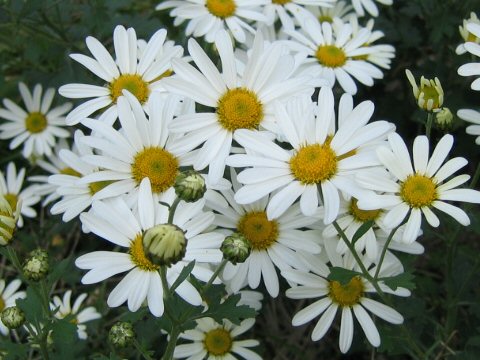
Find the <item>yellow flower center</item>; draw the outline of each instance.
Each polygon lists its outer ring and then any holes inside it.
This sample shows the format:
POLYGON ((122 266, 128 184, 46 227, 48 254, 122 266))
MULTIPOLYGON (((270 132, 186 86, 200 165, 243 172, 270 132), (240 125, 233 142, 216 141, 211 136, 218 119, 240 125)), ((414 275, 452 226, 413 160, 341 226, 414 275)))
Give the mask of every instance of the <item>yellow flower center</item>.
POLYGON ((352 197, 350 204, 349 211, 350 213, 357 222, 367 222, 372 220, 376 220, 379 216, 381 212, 381 210, 380 209, 374 210, 363 210, 358 208, 357 203, 357 199, 353 198, 352 197))
POLYGON ((346 62, 347 58, 345 52, 341 49, 333 45, 322 45, 318 47, 315 55, 320 64, 324 66, 334 68, 343 66, 346 62))
POLYGON ((33 134, 39 133, 43 132, 46 128, 48 124, 47 119, 45 115, 39 112, 33 112, 28 114, 27 118, 25 120, 25 126, 27 131, 33 134))
POLYGON ((321 24, 323 22, 333 23, 333 20, 331 16, 327 15, 322 15, 318 17, 318 18, 321 24))
POLYGON ((115 182, 116 181, 112 181, 106 180, 105 181, 101 181, 90 183, 89 186, 90 193, 92 196, 107 186, 115 182))
POLYGON ((77 177, 81 177, 81 174, 77 172, 77 171, 70 167, 67 167, 60 170, 60 174, 68 175, 77 177))
POLYGON ((420 93, 424 93, 424 99, 425 101, 423 107, 426 111, 427 109, 428 102, 431 98, 433 102, 432 109, 436 109, 440 107, 441 106, 440 101, 440 95, 436 87, 434 86, 429 85, 425 85, 420 87, 420 93))
POLYGON ((402 183, 400 191, 400 196, 410 207, 415 208, 420 208, 426 206, 430 206, 438 197, 436 189, 436 183, 432 179, 427 177, 423 175, 416 174, 408 176, 406 180, 402 183))
POLYGON ((237 225, 237 230, 249 240, 253 250, 264 250, 270 247, 274 243, 276 242, 279 234, 278 227, 278 223, 274 220, 269 221, 265 212, 266 211, 260 211, 256 212, 251 212, 247 213, 241 217, 237 225))
POLYGON ((300 148, 290 160, 290 168, 295 178, 305 184, 317 184, 332 177, 336 173, 338 160, 336 154, 331 148, 328 141, 326 143, 321 145, 319 144, 307 145, 300 148))
POLYGON ((140 232, 131 243, 129 250, 130 257, 133 263, 142 270, 148 272, 154 272, 158 270, 159 266, 153 263, 149 260, 145 254, 143 243, 143 236, 140 232))
POLYGON ((351 279, 349 283, 343 285, 337 281, 329 281, 329 296, 333 302, 343 307, 349 307, 358 304, 363 295, 364 291, 364 286, 360 276, 356 276, 351 279))
POLYGON ((174 185, 176 177, 178 173, 179 163, 177 158, 167 151, 159 147, 149 147, 144 149, 135 156, 131 169, 132 175, 138 186, 144 178, 148 177, 151 183, 152 191, 156 193, 161 193, 165 191, 169 188, 174 185))
POLYGON ((14 213, 17 207, 18 199, 17 195, 10 193, 6 193, 8 194, 3 195, 5 199, 9 204, 14 213))
POLYGON ((4 299, 0 296, 0 313, 5 307, 5 303, 4 299))
POLYGON ((233 341, 231 336, 229 332, 222 328, 221 328, 211 330, 205 334, 204 345, 205 349, 207 353, 216 356, 221 356, 227 354, 231 350, 233 341))
POLYGON ((218 101, 217 111, 218 120, 222 127, 232 132, 238 129, 244 128, 247 129, 256 129, 264 117, 262 104, 258 99, 255 93, 245 88, 236 88, 227 91, 218 101))
POLYGON ((206 0, 206 6, 209 12, 213 15, 219 18, 224 19, 229 17, 235 14, 236 4, 234 0, 206 0))
POLYGON ((117 102, 118 97, 122 95, 122 90, 125 89, 134 95, 138 100, 142 104, 146 102, 150 93, 150 90, 147 82, 145 82, 141 76, 137 74, 123 74, 116 78, 109 84, 110 96, 115 104, 116 100, 117 102))
POLYGON ((272 2, 273 4, 284 5, 291 2, 291 0, 272 0, 272 2))
POLYGON ((478 41, 478 37, 473 34, 469 32, 468 33, 467 37, 466 42, 476 42, 478 41))

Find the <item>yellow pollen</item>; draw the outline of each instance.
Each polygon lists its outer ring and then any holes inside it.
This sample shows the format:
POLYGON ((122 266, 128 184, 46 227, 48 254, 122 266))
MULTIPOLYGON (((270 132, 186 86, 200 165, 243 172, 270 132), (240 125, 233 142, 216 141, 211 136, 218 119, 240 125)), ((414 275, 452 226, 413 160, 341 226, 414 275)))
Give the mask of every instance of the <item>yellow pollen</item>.
POLYGON ((376 220, 379 216, 381 212, 381 210, 380 209, 374 210, 363 210, 358 208, 357 203, 357 199, 353 198, 352 197, 350 204, 349 211, 350 213, 357 222, 367 222, 372 220, 376 220))
POLYGON ((328 141, 320 146, 320 144, 306 145, 300 148, 290 160, 290 168, 295 178, 305 184, 317 184, 332 177, 336 173, 338 160, 335 153, 331 148, 328 141))
POLYGON ((104 180, 106 181, 101 181, 90 183, 89 186, 90 193, 92 196, 107 186, 115 182, 116 181, 112 181, 104 180))
POLYGON ((209 355, 220 356, 227 354, 231 350, 233 341, 229 332, 222 328, 219 328, 208 331, 205 335, 204 344, 205 349, 209 355))
POLYGON ((14 210, 14 213, 17 207, 18 199, 17 195, 10 193, 6 193, 8 194, 3 195, 5 199, 9 204, 13 212, 14 210))
POLYGON ((159 147, 148 147, 137 153, 131 166, 131 170, 133 178, 139 186, 144 177, 148 177, 151 183, 152 191, 156 193, 161 193, 165 191, 169 188, 174 185, 176 177, 178 173, 179 164, 178 159, 169 152, 159 147))
POLYGON ((430 206, 438 197, 436 189, 436 184, 431 178, 418 174, 408 176, 406 180, 402 183, 400 192, 400 196, 410 207, 415 208, 420 208, 426 206, 430 206))
POLYGON ((167 77, 169 77, 173 74, 173 70, 166 70, 166 71, 157 77, 153 80, 150 82, 153 83, 167 77))
POLYGON ((146 102, 150 93, 150 90, 147 82, 145 82, 141 76, 137 74, 124 74, 116 78, 109 84, 110 96, 115 104, 118 97, 122 95, 122 90, 125 89, 134 95, 138 100, 142 104, 146 102))
POLYGON ((146 257, 143 245, 143 235, 139 233, 136 235, 135 239, 131 242, 129 250, 130 257, 133 263, 142 270, 149 272, 154 272, 158 270, 159 266, 153 263, 146 257))
POLYGON ((478 37, 473 34, 469 32, 467 37, 466 42, 476 42, 478 41, 478 37))
POLYGON ((223 128, 232 132, 238 129, 256 129, 263 119, 263 105, 258 99, 255 93, 245 88, 236 88, 228 90, 218 101, 217 110, 218 121, 223 128))
POLYGON ((364 60, 364 61, 368 60, 368 54, 363 54, 365 55, 359 55, 350 57, 354 60, 364 60))
POLYGON ((351 279, 349 283, 343 285, 337 281, 329 281, 329 296, 333 302, 343 307, 349 307, 358 304, 363 296, 364 292, 364 286, 360 276, 356 276, 351 279))
POLYGON ((77 177, 81 177, 81 174, 72 168, 71 167, 68 167, 61 169, 59 173, 61 174, 73 176, 77 177))
POLYGON ((47 119, 45 115, 39 112, 33 112, 28 114, 27 118, 25 120, 25 126, 27 131, 33 134, 35 134, 43 132, 46 128, 48 124, 47 119))
POLYGON ((247 213, 241 217, 237 225, 237 230, 249 240, 253 250, 264 250, 270 247, 274 243, 276 242, 279 234, 278 223, 274 220, 269 221, 265 212, 266 211, 260 211, 256 212, 251 212, 247 213))
POLYGON ((347 58, 345 52, 341 49, 333 45, 322 45, 318 47, 315 55, 320 64, 324 66, 334 68, 343 66, 346 62, 347 58))
POLYGON ((5 307, 5 303, 4 299, 0 296, 0 313, 5 307))
POLYGON ((323 22, 333 23, 333 20, 331 16, 327 15, 322 15, 318 17, 318 18, 321 24, 323 22))
POLYGON ((284 5, 291 2, 291 0, 272 0, 272 2, 273 4, 284 5))
POLYGON ((206 6, 209 12, 213 15, 219 18, 224 19, 230 17, 235 14, 236 8, 236 4, 234 0, 206 0, 206 6))

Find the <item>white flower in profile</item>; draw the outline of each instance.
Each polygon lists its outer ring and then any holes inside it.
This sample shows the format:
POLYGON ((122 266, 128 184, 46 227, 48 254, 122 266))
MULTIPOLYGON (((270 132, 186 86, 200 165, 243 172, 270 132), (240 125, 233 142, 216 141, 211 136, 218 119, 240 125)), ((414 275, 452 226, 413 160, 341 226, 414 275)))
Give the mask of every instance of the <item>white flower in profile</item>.
POLYGON ((255 319, 250 318, 242 321, 238 326, 225 319, 222 323, 218 323, 212 318, 207 317, 196 320, 197 325, 194 329, 186 331, 180 334, 179 338, 191 341, 191 343, 176 345, 174 352, 174 359, 200 360, 203 359, 228 360, 242 359, 251 360, 262 360, 260 356, 249 348, 255 347, 259 345, 258 341, 253 339, 239 340, 235 338, 251 329, 255 323, 255 319))
MULTIPOLYGON (((4 309, 8 307, 15 306, 17 299, 22 299, 26 297, 26 291, 17 291, 21 285, 21 281, 18 279, 12 280, 7 286, 4 279, 0 279, 0 313, 4 309)), ((9 329, 5 326, 0 317, 0 333, 6 337, 9 333, 9 329)))
POLYGON ((26 108, 26 111, 9 99, 3 99, 3 104, 6 108, 0 108, 0 117, 8 121, 0 125, 0 139, 13 139, 10 143, 10 149, 14 149, 23 144, 22 154, 26 159, 32 156, 50 156, 54 147, 56 142, 56 138, 66 138, 70 136, 70 132, 63 128, 65 125, 65 115, 72 107, 72 103, 66 103, 62 105, 51 109, 51 107, 55 93, 55 89, 49 87, 42 97, 42 85, 36 84, 31 94, 25 83, 19 82, 19 90, 26 108))
POLYGON ((422 214, 431 226, 438 227, 441 222, 432 210, 434 208, 446 213, 465 226, 470 224, 469 216, 459 207, 450 204, 446 201, 454 201, 476 203, 480 203, 480 192, 472 189, 456 189, 470 179, 469 175, 458 175, 447 181, 446 180, 469 162, 465 158, 457 157, 445 161, 453 145, 453 136, 448 134, 442 137, 429 159, 429 142, 426 136, 416 136, 413 146, 413 167, 409 152, 402 138, 397 133, 389 134, 388 141, 389 147, 383 146, 377 149, 378 158, 388 171, 390 175, 381 177, 378 173, 363 172, 357 175, 357 180, 363 187, 382 193, 359 198, 358 205, 360 209, 384 209, 385 215, 383 222, 386 227, 393 228, 399 225, 407 218, 406 227, 402 237, 404 242, 411 243, 416 239, 421 229, 422 214))
POLYGON ((35 185, 22 189, 25 176, 25 168, 20 169, 18 173, 14 163, 10 162, 7 166, 6 178, 2 171, 0 171, 0 193, 8 202, 13 211, 19 211, 20 213, 18 220, 18 227, 22 227, 24 222, 23 217, 33 218, 37 215, 36 211, 32 206, 38 203, 42 199, 35 191, 35 185), (18 204, 21 209, 16 209, 18 204))
POLYGON ((477 136, 476 140, 475 138, 475 143, 480 146, 480 112, 472 109, 461 109, 457 111, 457 116, 465 121, 466 121, 472 124, 473 125, 469 125, 466 129, 466 133, 472 135, 477 136))
POLYGON ((332 88, 337 80, 345 92, 354 95, 357 91, 357 86, 354 79, 366 86, 373 86, 374 80, 383 78, 383 74, 380 69, 362 58, 363 56, 377 51, 372 47, 365 45, 371 35, 370 29, 364 28, 354 34, 351 24, 342 22, 338 17, 333 24, 326 22, 320 23, 318 19, 312 18, 307 18, 299 30, 284 30, 292 39, 285 42, 293 51, 308 55, 301 68, 308 73, 326 79, 332 88))
MULTIPOLYGON (((81 256, 75 261, 78 268, 89 270, 82 279, 82 284, 91 284, 101 282, 115 275, 128 272, 108 296, 107 303, 110 307, 117 307, 127 302, 129 311, 137 311, 145 300, 152 314, 157 317, 162 315, 164 310, 162 282, 159 272, 161 266, 165 266, 166 277, 169 287, 175 282, 183 268, 196 259, 192 273, 197 279, 207 282, 214 273, 208 267, 208 263, 219 263, 222 257, 219 248, 224 236, 208 230, 214 219, 213 212, 203 212, 204 203, 203 199, 193 203, 180 202, 176 209, 172 224, 183 232, 187 243, 183 258, 170 266, 161 265, 151 260, 149 252, 145 249, 144 240, 145 234, 157 225, 167 224, 169 216, 168 208, 154 200, 149 179, 145 178, 140 184, 137 211, 133 212, 121 197, 93 202, 91 211, 81 214, 80 218, 89 230, 124 250, 124 252, 104 251, 96 251, 81 256)), ((197 306, 203 302, 196 288, 186 279, 174 290, 177 294, 192 305, 197 306)))
MULTIPOLYGON (((458 70, 458 74, 462 76, 476 76, 480 75, 480 62, 472 62, 460 66, 458 70)), ((464 45, 465 50, 476 57, 480 57, 480 44, 475 42, 466 42, 464 45)), ((466 25, 468 31, 478 38, 480 38, 480 24, 474 23, 473 22, 466 25)), ((471 83, 471 88, 476 91, 480 91, 480 78, 478 78, 471 83)))
POLYGON ((255 21, 266 22, 266 18, 262 13, 262 5, 268 4, 270 0, 187 0, 185 1, 162 1, 156 8, 156 10, 161 10, 173 8, 170 12, 170 16, 175 17, 175 25, 179 25, 187 20, 188 22, 185 32, 186 38, 192 35, 195 37, 205 37, 206 42, 213 43, 219 31, 226 30, 240 43, 244 43, 248 33, 255 34, 256 30, 249 24, 255 21))
POLYGON ((459 25, 459 31, 464 41, 464 43, 458 45, 456 49, 455 50, 456 54, 461 55, 466 53, 467 51, 465 48, 465 42, 473 42, 479 44, 480 44, 480 37, 472 33, 466 28, 469 23, 473 23, 480 24, 480 21, 477 16, 474 12, 471 12, 469 18, 463 20, 463 25, 459 25))
POLYGON ((88 295, 84 293, 77 297, 72 306, 71 301, 72 290, 67 290, 62 299, 58 296, 54 296, 50 305, 51 310, 53 311, 56 318, 61 319, 69 317, 71 322, 77 326, 77 332, 79 339, 83 340, 87 339, 86 325, 84 323, 101 318, 101 314, 92 305, 81 310, 80 309, 88 295))
MULTIPOLYGON (((312 263, 312 272, 307 273, 299 270, 291 270, 283 271, 282 275, 296 285, 286 291, 286 297, 294 299, 315 299, 315 301, 295 314, 292 320, 293 326, 299 326, 307 323, 320 316, 312 332, 311 337, 314 342, 323 338, 332 324, 337 312, 341 312, 339 344, 341 353, 346 353, 350 348, 354 334, 354 324, 353 315, 355 316, 369 342, 376 347, 380 346, 381 341, 379 332, 367 310, 376 316, 392 324, 403 324, 403 316, 392 308, 373 299, 368 295, 377 293, 374 286, 362 276, 355 276, 345 285, 337 281, 328 279, 330 272, 328 267, 321 267, 312 263)), ((342 257, 335 250, 336 240, 330 239, 325 241, 325 248, 331 266, 340 267, 351 270, 359 270, 353 258, 348 254, 342 257)), ((397 275, 403 272, 402 264, 393 255, 387 252, 384 263, 379 272, 379 277, 388 277, 397 275)), ((394 292, 380 280, 379 285, 382 291, 401 296, 409 296, 410 292, 403 288, 397 288, 394 292)), ((377 268, 365 259, 364 264, 372 276, 376 273, 377 268)), ((315 262, 323 262, 320 258, 316 257, 315 262)))
POLYGON ((210 112, 190 114, 177 117, 170 125, 170 131, 184 136, 172 145, 172 151, 189 151, 201 146, 193 163, 195 170, 200 170, 209 166, 209 177, 213 184, 223 176, 226 157, 231 153, 233 135, 242 129, 265 129, 275 133, 279 131, 273 113, 273 103, 277 100, 283 100, 306 93, 310 96, 315 88, 309 82, 311 76, 291 77, 295 61, 287 52, 286 48, 277 42, 270 44, 264 43, 262 31, 257 32, 251 52, 243 72, 240 76, 231 40, 226 32, 222 31, 217 36, 215 44, 219 52, 222 69, 221 74, 216 66, 194 39, 190 39, 188 45, 189 53, 199 70, 182 60, 173 60, 173 67, 177 77, 164 80, 164 86, 170 91, 194 100, 198 104, 211 108, 210 112))
POLYGON ((81 54, 71 54, 70 57, 81 64, 105 82, 105 86, 85 84, 68 84, 60 87, 59 92, 64 97, 77 99, 92 98, 78 106, 67 115, 66 120, 67 125, 75 125, 99 110, 106 108, 103 119, 117 119, 117 99, 122 96, 122 91, 126 89, 134 95, 142 105, 147 102, 151 94, 161 87, 160 83, 163 78, 171 74, 171 60, 176 57, 181 57, 184 49, 180 46, 175 46, 168 52, 163 51, 163 47, 167 33, 166 29, 161 29, 154 33, 141 53, 141 57, 137 56, 138 48, 138 41, 134 28, 127 29, 119 25, 114 30, 113 39, 115 54, 115 60, 104 46, 95 38, 90 36, 86 38, 86 44, 94 58, 81 54))
POLYGON ((327 87, 322 87, 319 94, 318 103, 313 103, 310 98, 298 99, 286 104, 275 103, 276 118, 290 149, 280 146, 252 131, 243 129, 236 132, 234 139, 247 150, 247 154, 236 154, 229 157, 226 164, 236 167, 252 167, 241 172, 237 180, 245 185, 235 193, 235 200, 240 204, 249 204, 273 192, 266 210, 269 219, 277 218, 282 214, 299 198, 302 213, 308 216, 315 214, 320 202, 319 189, 322 194, 324 209, 324 224, 331 223, 338 215, 340 203, 340 191, 358 198, 359 186, 354 182, 353 173, 363 168, 379 165, 373 147, 376 142, 384 140, 388 134, 394 130, 394 125, 383 120, 367 124, 374 111, 374 103, 365 100, 354 108, 352 96, 344 94, 340 101, 338 111, 338 129, 336 127, 333 91, 327 87))
POLYGON ((365 10, 372 16, 376 17, 379 15, 379 11, 375 2, 377 2, 384 5, 391 5, 393 4, 393 0, 352 0, 352 4, 358 16, 364 16, 365 14, 365 10))

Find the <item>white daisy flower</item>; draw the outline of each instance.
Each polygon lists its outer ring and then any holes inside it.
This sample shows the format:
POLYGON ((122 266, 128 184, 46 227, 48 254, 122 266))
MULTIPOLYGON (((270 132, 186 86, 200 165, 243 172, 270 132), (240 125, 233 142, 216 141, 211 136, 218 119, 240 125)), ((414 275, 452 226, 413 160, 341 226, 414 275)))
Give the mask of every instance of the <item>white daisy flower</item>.
POLYGON ((371 35, 371 31, 367 28, 363 28, 355 34, 350 23, 343 23, 340 19, 336 19, 334 26, 327 22, 320 23, 317 19, 309 18, 304 21, 300 30, 284 30, 293 39, 285 42, 294 51, 308 55, 302 67, 304 71, 320 77, 326 79, 332 88, 337 80, 343 90, 352 95, 356 94, 357 88, 354 79, 366 86, 373 86, 374 80, 384 78, 381 70, 372 64, 359 57, 376 52, 375 48, 365 45, 371 35))
POLYGON ((286 49, 278 43, 265 44, 261 32, 257 33, 253 47, 242 75, 238 75, 238 70, 231 40, 225 32, 221 32, 217 38, 215 43, 219 52, 223 73, 219 72, 214 64, 195 40, 190 39, 188 45, 190 54, 200 71, 183 61, 172 61, 177 78, 165 79, 164 86, 171 91, 192 99, 197 103, 214 109, 215 112, 199 113, 180 116, 171 123, 170 131, 185 135, 171 146, 174 151, 190 151, 203 143, 193 163, 195 169, 200 170, 209 166, 209 175, 213 184, 223 176, 226 157, 231 153, 233 135, 241 129, 255 129, 262 128, 277 133, 278 129, 273 114, 273 104, 275 100, 283 100, 305 93, 310 96, 314 89, 309 83, 310 77, 290 77, 294 64, 292 57, 285 53, 286 49))
MULTIPOLYGON (((223 272, 223 278, 229 285, 234 293, 247 284, 253 289, 259 286, 262 278, 267 290, 272 297, 278 296, 279 290, 279 282, 275 266, 282 270, 293 267, 306 269, 296 257, 296 251, 303 250, 312 253, 319 253, 321 249, 314 240, 322 234, 318 231, 305 231, 299 230, 318 221, 318 217, 306 217, 301 212, 299 206, 292 206, 282 215, 268 219, 265 210, 269 201, 268 195, 248 205, 241 206, 234 201, 234 192, 230 190, 221 192, 230 205, 227 209, 216 205, 213 209, 217 212, 214 223, 220 227, 230 230, 228 234, 233 230, 243 235, 251 243, 251 253, 245 262, 236 264, 227 263, 223 272)), ((236 180, 236 174, 232 171, 233 190, 237 191, 240 186, 236 180)))
POLYGON ((475 203, 480 203, 480 192, 472 189, 455 189, 470 179, 469 175, 458 175, 446 182, 444 181, 469 162, 465 158, 459 157, 451 159, 444 163, 453 145, 453 136, 447 134, 438 142, 429 160, 429 142, 426 136, 416 136, 413 147, 413 167, 411 162, 409 152, 402 138, 397 133, 389 134, 388 140, 390 147, 378 147, 377 152, 378 158, 390 173, 389 177, 370 174, 366 172, 357 175, 357 181, 366 188, 384 193, 380 195, 371 195, 367 197, 359 197, 358 206, 363 209, 385 209, 385 216, 383 220, 386 227, 393 228, 399 225, 408 217, 405 230, 403 234, 403 241, 409 243, 415 241, 421 229, 422 213, 431 226, 438 227, 441 222, 431 209, 435 208, 451 216, 461 224, 465 226, 471 224, 468 215, 460 208, 445 201, 455 201, 475 203))
MULTIPOLYGON (((332 324, 338 309, 341 313, 339 343, 340 351, 345 354, 351 346, 354 333, 354 315, 368 340, 373 346, 378 347, 381 342, 379 333, 372 319, 367 310, 376 316, 392 324, 399 324, 403 323, 402 315, 390 307, 370 298, 367 294, 377 292, 372 284, 361 276, 355 276, 346 284, 342 285, 339 281, 328 280, 329 270, 312 264, 312 272, 308 273, 297 270, 291 270, 283 271, 282 274, 285 278, 298 285, 286 290, 286 296, 293 299, 314 299, 316 300, 293 316, 292 323, 296 327, 309 322, 321 315, 311 334, 311 339, 315 341, 319 340, 325 335, 332 324)), ((340 257, 335 250, 335 239, 333 242, 325 241, 325 248, 332 266, 358 270, 352 257, 348 256, 340 257)), ((400 274, 403 270, 400 262, 388 252, 378 277, 388 277, 400 274)), ((408 289, 398 288, 394 291, 381 282, 378 283, 382 291, 401 296, 410 296, 408 289)), ((366 266, 373 277, 377 267, 370 267, 369 262, 365 261, 366 266)), ((317 258, 317 262, 322 260, 317 258)))
POLYGON ((476 140, 475 141, 477 145, 480 145, 480 112, 472 109, 461 109, 457 112, 457 116, 462 119, 473 124, 474 125, 469 125, 466 129, 466 133, 472 135, 477 136, 476 140))
POLYGON ((26 111, 9 99, 3 99, 3 104, 6 108, 0 108, 0 117, 8 121, 0 125, 0 139, 13 139, 10 143, 10 149, 14 149, 23 144, 22 154, 26 159, 33 155, 38 156, 50 156, 55 145, 56 138, 66 138, 70 136, 69 131, 61 127, 66 126, 64 115, 73 107, 69 102, 57 107, 51 109, 50 110, 56 89, 48 88, 42 98, 42 86, 38 83, 31 94, 25 83, 19 82, 19 90, 26 108, 26 111))
POLYGON ((36 217, 37 213, 32 207, 40 201, 40 196, 35 193, 35 186, 30 186, 22 190, 23 183, 25 176, 25 168, 20 169, 18 173, 14 163, 10 162, 7 167, 6 178, 2 171, 0 171, 0 193, 8 202, 12 210, 17 209, 17 204, 20 204, 21 208, 19 209, 20 213, 18 221, 18 227, 23 227, 23 216, 31 218, 36 217))
POLYGON ((115 51, 115 60, 109 53, 105 47, 96 39, 90 36, 86 38, 86 44, 94 58, 79 54, 71 54, 70 57, 80 63, 97 76, 106 82, 106 86, 101 86, 86 84, 68 84, 60 87, 59 93, 68 98, 93 98, 78 106, 67 115, 66 119, 67 125, 75 125, 99 110, 107 108, 102 119, 117 119, 117 101, 122 95, 124 88, 134 95, 142 105, 146 103, 152 93, 161 88, 160 81, 171 73, 171 59, 182 56, 183 50, 181 46, 176 46, 168 52, 164 51, 163 47, 167 33, 165 29, 160 29, 151 37, 142 53, 141 57, 137 56, 138 42, 134 28, 126 29, 122 26, 117 26, 114 31, 113 40, 115 51))
POLYGON ((178 106, 178 98, 171 96, 165 101, 159 101, 159 94, 152 94, 149 104, 149 119, 145 114, 139 101, 131 94, 125 91, 123 96, 118 99, 117 104, 121 129, 118 130, 104 123, 91 119, 85 119, 83 124, 92 130, 92 135, 81 138, 83 143, 99 151, 101 154, 84 155, 81 159, 94 166, 102 168, 83 177, 77 183, 82 184, 100 183, 106 185, 92 196, 94 200, 123 195, 129 193, 136 199, 139 185, 144 178, 149 178, 152 185, 152 189, 160 202, 170 197, 174 192, 173 186, 180 167, 189 165, 188 154, 176 146, 175 137, 169 132, 168 127, 178 106))
POLYGON ((197 325, 195 329, 185 331, 179 337, 183 339, 192 341, 192 343, 182 344, 176 346, 174 352, 174 359, 200 360, 204 359, 227 360, 243 359, 250 360, 262 360, 260 356, 249 348, 255 347, 259 345, 258 341, 253 339, 243 340, 237 340, 236 338, 251 329, 255 322, 255 319, 247 319, 242 321, 240 325, 235 325, 225 319, 221 325, 211 318, 206 317, 196 320, 197 325))
MULTIPOLYGON (((480 24, 480 21, 477 16, 474 12, 470 12, 470 18, 466 19, 463 20, 463 25, 459 25, 459 30, 460 34, 465 42, 473 42, 479 44, 480 44, 480 37, 479 37, 472 33, 466 28, 469 23, 473 23, 480 24)), ((462 43, 457 46, 456 51, 455 49, 456 54, 461 55, 466 53, 467 51, 465 48, 465 43, 462 43)))
POLYGON ((244 43, 246 39, 246 32, 254 34, 256 30, 248 23, 255 21, 266 22, 266 17, 262 14, 262 10, 261 6, 269 3, 269 0, 188 0, 184 1, 164 1, 157 5, 156 9, 161 10, 173 8, 170 12, 170 16, 175 17, 175 25, 177 26, 188 19, 188 24, 185 31, 186 38, 192 35, 195 37, 204 37, 207 42, 213 43, 219 31, 226 30, 240 43, 244 43))
MULTIPOLYGON (((26 297, 25 291, 17 291, 21 285, 21 281, 18 279, 12 280, 6 287, 6 283, 4 279, 0 279, 0 312, 7 307, 16 306, 16 299, 22 299, 26 297)), ((9 334, 9 329, 5 326, 0 317, 0 333, 5 336, 9 334)))
POLYGON ((53 303, 50 303, 51 310, 54 311, 54 316, 59 319, 62 319, 68 316, 72 318, 70 321, 76 325, 78 337, 83 340, 87 339, 86 326, 84 323, 101 318, 101 314, 92 306, 86 307, 80 311, 80 307, 88 295, 84 293, 77 297, 72 306, 71 301, 72 290, 67 290, 62 298, 55 296, 53 298, 53 303))
MULTIPOLYGON (((160 266, 149 259, 144 248, 143 239, 146 232, 155 226, 168 223, 169 210, 154 200, 149 180, 145 178, 140 185, 138 201, 138 212, 132 212, 123 199, 118 197, 101 201, 94 201, 90 212, 81 214, 80 219, 93 233, 126 250, 122 253, 110 251, 97 251, 80 256, 75 262, 78 268, 90 270, 82 279, 83 284, 97 283, 123 272, 128 272, 110 294, 106 303, 111 307, 117 307, 127 301, 129 311, 137 311, 146 299, 152 315, 161 316, 164 310, 162 285, 159 272, 160 266)), ((173 225, 184 231, 187 241, 186 251, 183 259, 166 268, 167 284, 172 285, 178 277, 183 268, 193 260, 197 260, 192 273, 197 279, 207 282, 213 273, 204 263, 217 263, 221 261, 222 255, 219 248, 224 237, 221 233, 207 232, 214 219, 213 212, 202 212, 205 203, 203 199, 193 203, 180 202, 176 209, 173 219, 173 225)), ((186 280, 177 287, 175 292, 186 301, 195 306, 202 304, 201 296, 192 284, 186 280)))
POLYGON ((353 7, 345 1, 341 0, 337 0, 332 6, 328 7, 323 7, 307 6, 307 8, 320 22, 320 23, 324 22, 333 23, 335 18, 338 18, 344 22, 347 22, 350 17, 355 15, 353 12, 353 7))
POLYGON ((334 97, 331 88, 322 87, 319 94, 318 105, 307 99, 292 101, 285 106, 278 101, 275 106, 276 117, 284 135, 292 150, 283 148, 250 130, 240 130, 236 132, 234 139, 247 150, 247 154, 232 155, 227 160, 228 166, 241 167, 253 167, 240 173, 237 180, 245 185, 235 193, 235 200, 241 204, 249 204, 273 192, 267 208, 268 219, 278 218, 300 197, 300 206, 302 213, 308 216, 314 214, 320 204, 319 193, 320 188, 325 209, 324 224, 331 223, 338 215, 340 203, 339 190, 358 198, 359 187, 352 177, 352 172, 379 164, 373 149, 373 144, 385 138, 387 134, 394 130, 394 125, 383 120, 367 124, 374 110, 373 102, 365 101, 353 108, 353 98, 345 93, 340 100, 338 112, 338 130, 335 123, 334 97))
MULTIPOLYGON (((458 74, 462 76, 476 76, 480 75, 480 62, 473 62, 462 65, 458 70, 458 74)), ((480 58, 480 44, 473 42, 466 42, 464 45, 466 51, 475 56, 480 58)), ((466 26, 468 31, 478 38, 480 38, 480 24, 474 23, 470 23, 466 26)), ((471 83, 471 88, 476 91, 480 91, 480 78, 478 78, 471 83)))
POLYGON ((374 3, 377 2, 384 5, 391 5, 393 4, 393 0, 352 0, 352 4, 356 12, 359 16, 364 16, 365 14, 365 10, 371 15, 375 17, 379 16, 379 12, 377 7, 378 6, 374 3))

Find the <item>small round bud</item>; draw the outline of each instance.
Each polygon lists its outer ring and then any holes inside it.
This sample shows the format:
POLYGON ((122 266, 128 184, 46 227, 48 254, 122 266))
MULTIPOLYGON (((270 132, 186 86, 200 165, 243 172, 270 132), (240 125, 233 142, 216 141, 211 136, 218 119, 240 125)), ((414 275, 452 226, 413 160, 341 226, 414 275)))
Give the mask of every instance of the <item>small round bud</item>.
POLYGON ((152 262, 161 265, 171 265, 181 260, 185 256, 187 240, 184 231, 175 225, 171 224, 161 224, 147 230, 143 237, 143 244, 145 253, 152 262))
POLYGON ((223 257, 228 260, 233 264, 242 263, 249 257, 251 250, 251 245, 246 237, 239 233, 234 233, 231 235, 226 237, 222 243, 220 249, 223 253, 223 257))
POLYGON ((23 271, 26 278, 34 281, 38 281, 44 278, 47 274, 49 270, 49 261, 48 254, 45 250, 41 249, 36 249, 30 253, 23 266, 23 271))
POLYGON ((23 325, 25 321, 25 317, 24 313, 20 308, 16 306, 11 306, 13 307, 8 307, 4 309, 1 313, 0 317, 2 322, 7 328, 12 329, 16 329, 23 325))
POLYGON ((109 332, 109 340, 112 344, 114 346, 119 348, 123 348, 128 346, 132 344, 135 338, 135 334, 133 326, 130 322, 118 322, 113 325, 109 332))
POLYGON ((442 129, 447 129, 451 127, 453 119, 453 115, 449 109, 445 107, 444 107, 439 110, 439 111, 435 112, 435 122, 438 127, 442 129))
POLYGON ((188 170, 180 173, 177 177, 174 186, 176 195, 181 199, 187 202, 194 202, 202 198, 206 190, 205 181, 201 174, 197 172, 192 170, 188 170))

